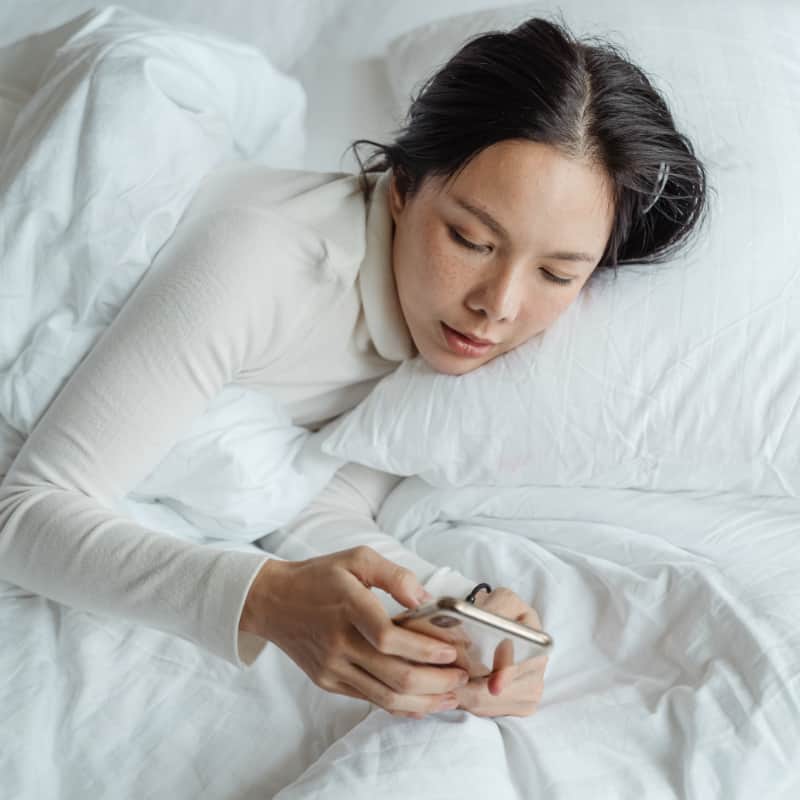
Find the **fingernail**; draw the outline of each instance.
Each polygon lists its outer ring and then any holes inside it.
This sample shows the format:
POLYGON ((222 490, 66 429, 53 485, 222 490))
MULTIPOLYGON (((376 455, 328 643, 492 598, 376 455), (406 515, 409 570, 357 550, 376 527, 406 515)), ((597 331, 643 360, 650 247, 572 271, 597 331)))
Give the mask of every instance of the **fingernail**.
POLYGON ((425 590, 422 590, 416 594, 416 598, 419 603, 427 602, 433 599, 433 595, 425 590))
POLYGON ((469 676, 467 673, 463 672, 459 678, 459 686, 463 686, 467 684, 469 680, 469 676))

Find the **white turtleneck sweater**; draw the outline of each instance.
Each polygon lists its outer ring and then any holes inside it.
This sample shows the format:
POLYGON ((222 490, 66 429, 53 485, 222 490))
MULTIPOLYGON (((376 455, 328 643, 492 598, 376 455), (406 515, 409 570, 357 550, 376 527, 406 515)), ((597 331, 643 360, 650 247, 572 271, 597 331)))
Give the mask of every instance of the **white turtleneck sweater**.
MULTIPOLYGON (((366 205, 356 175, 272 169, 260 165, 236 163, 218 168, 203 182, 175 230, 116 317, 38 421, 0 485, 0 578, 77 609, 116 616, 181 636, 242 668, 250 665, 268 642, 237 629, 249 587, 271 553, 199 545, 140 525, 114 511, 114 504, 150 473, 224 385, 232 383, 264 388, 284 404, 295 423, 314 430, 357 404, 381 378, 416 353, 398 301, 391 263, 392 222, 387 197, 389 173, 368 176, 375 189, 366 205)), ((464 595, 476 583, 446 566, 431 565, 379 530, 374 520, 384 498, 402 478, 348 463, 290 525, 280 531, 282 557, 301 559, 365 544, 412 570, 431 593, 464 595)), ((388 612, 402 608, 384 592, 377 591, 388 612)))

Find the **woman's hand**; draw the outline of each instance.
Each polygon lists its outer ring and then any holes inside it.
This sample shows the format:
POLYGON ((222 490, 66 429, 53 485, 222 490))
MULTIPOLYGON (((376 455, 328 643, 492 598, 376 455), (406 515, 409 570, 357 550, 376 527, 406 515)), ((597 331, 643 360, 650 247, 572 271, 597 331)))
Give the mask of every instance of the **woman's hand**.
POLYGON ((469 677, 463 669, 441 666, 455 661, 456 650, 440 640, 395 625, 370 587, 375 586, 389 592, 396 600, 411 609, 427 598, 414 573, 388 560, 366 545, 298 562, 269 559, 257 575, 248 594, 239 629, 258 634, 279 647, 322 689, 370 701, 395 714, 415 713, 420 715, 456 707, 458 701, 452 690, 465 685, 469 677), (449 698, 450 705, 441 705, 449 698))
MULTIPOLYGON (((543 678, 548 658, 544 654, 513 664, 513 654, 501 644, 495 653, 492 671, 488 676, 472 679, 462 688, 457 689, 458 707, 469 711, 478 716, 527 716, 536 712, 543 690, 543 678)), ((500 587, 491 592, 478 592, 475 599, 476 606, 535 628, 541 629, 541 621, 536 611, 525 603, 510 589, 500 587)))

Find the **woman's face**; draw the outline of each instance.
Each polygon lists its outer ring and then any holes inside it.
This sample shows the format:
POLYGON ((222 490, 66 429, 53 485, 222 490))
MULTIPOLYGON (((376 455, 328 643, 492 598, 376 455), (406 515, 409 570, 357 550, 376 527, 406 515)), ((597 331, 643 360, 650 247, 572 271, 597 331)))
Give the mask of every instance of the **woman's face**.
POLYGON ((599 262, 611 232, 614 212, 608 176, 597 167, 563 156, 554 147, 524 140, 505 140, 482 151, 455 178, 428 177, 414 196, 404 199, 392 179, 388 198, 395 225, 391 260, 401 307, 416 349, 435 371, 455 375, 469 372, 545 330, 572 302, 599 262), (492 342, 478 349, 467 349, 449 329, 492 342))

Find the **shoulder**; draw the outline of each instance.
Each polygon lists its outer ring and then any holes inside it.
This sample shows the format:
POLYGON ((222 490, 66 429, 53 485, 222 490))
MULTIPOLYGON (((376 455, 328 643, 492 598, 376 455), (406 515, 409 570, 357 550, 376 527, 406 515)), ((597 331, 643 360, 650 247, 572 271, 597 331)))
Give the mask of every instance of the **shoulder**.
POLYGON ((319 270, 316 279, 335 279, 349 285, 354 281, 365 253, 366 207, 358 176, 350 173, 276 169, 252 162, 230 162, 220 166, 204 179, 186 211, 185 220, 201 217, 213 222, 215 229, 228 228, 233 236, 245 237, 254 246, 280 246, 281 250, 272 250, 272 258, 299 258, 316 264, 319 270))
POLYGON ((308 333, 322 312, 339 302, 342 296, 351 290, 354 282, 347 274, 351 262, 338 256, 327 237, 315 227, 292 218, 279 207, 261 204, 196 206, 182 217, 172 235, 157 254, 143 280, 140 291, 149 294, 152 303, 160 306, 167 303, 184 319, 203 320, 210 336, 223 336, 244 354, 237 362, 245 367, 264 363, 287 350, 308 333))

